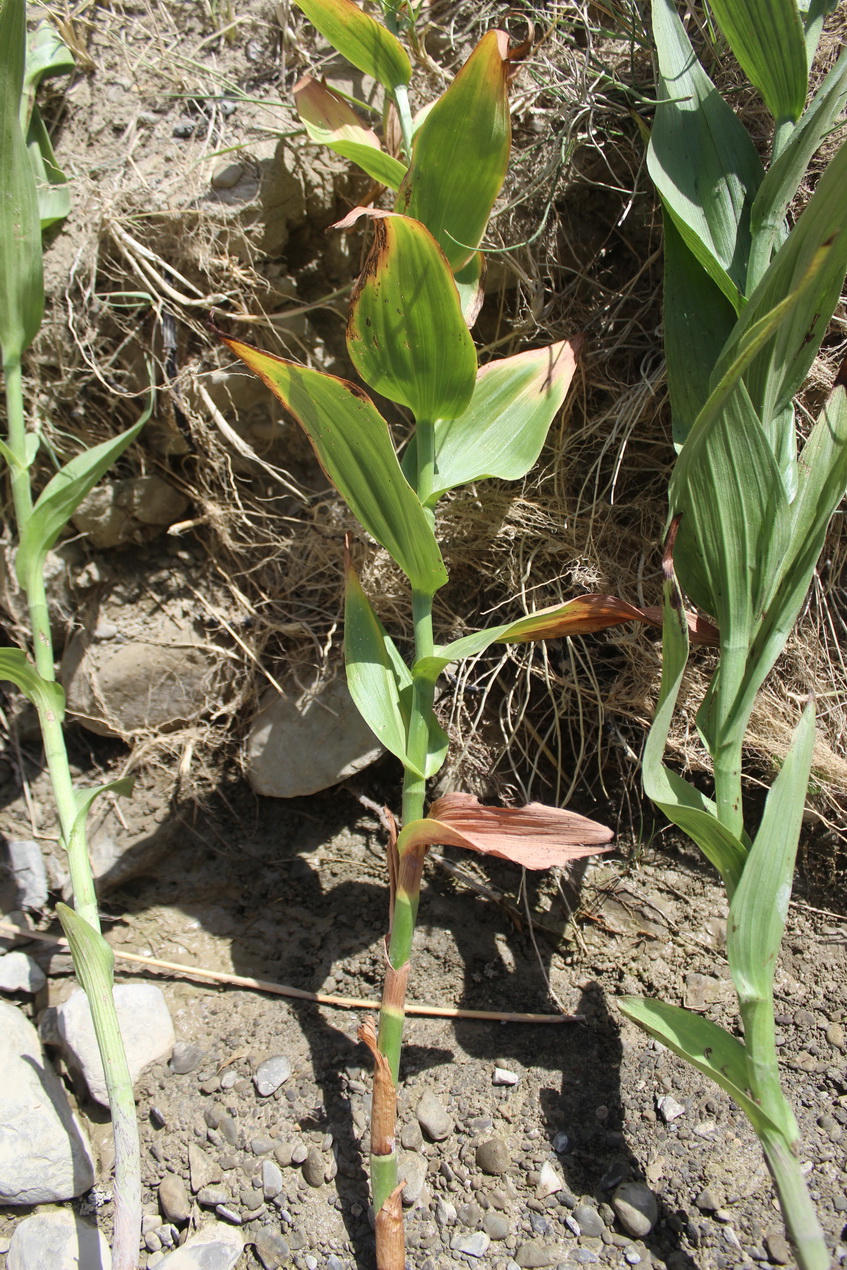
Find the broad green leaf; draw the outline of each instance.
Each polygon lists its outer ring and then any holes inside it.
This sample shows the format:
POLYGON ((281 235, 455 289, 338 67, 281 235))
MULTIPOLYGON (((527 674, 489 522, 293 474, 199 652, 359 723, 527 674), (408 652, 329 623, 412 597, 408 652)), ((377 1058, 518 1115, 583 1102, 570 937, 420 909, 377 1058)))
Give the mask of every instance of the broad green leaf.
POLYGON ((684 241, 666 208, 664 214, 664 338, 669 392, 671 401, 674 444, 679 450, 686 440, 697 417, 710 395, 710 376, 736 321, 736 314, 732 305, 684 241))
POLYGON ((715 393, 699 417, 679 457, 671 482, 669 496, 671 516, 682 515, 675 551, 675 564, 682 586, 696 604, 717 619, 723 652, 746 653, 758 623, 770 600, 788 540, 789 524, 788 504, 773 453, 743 383, 738 383, 722 403, 715 393))
POLYGON ((738 355, 758 323, 791 297, 790 310, 743 375, 753 405, 762 420, 769 420, 787 408, 806 377, 837 304, 847 269, 847 217, 843 214, 847 201, 847 144, 843 144, 818 181, 813 196, 754 291, 714 370, 713 382, 718 382, 738 355))
POLYGON ((645 794, 680 828, 696 843, 721 875, 731 897, 740 879, 746 858, 746 846, 718 820, 714 803, 663 763, 663 759, 672 719, 688 657, 689 639, 681 595, 675 578, 671 556, 666 552, 665 560, 663 646, 661 687, 654 720, 645 744, 642 771, 645 794))
POLYGON ((742 1004, 771 1001, 773 980, 791 894, 796 853, 810 775, 815 736, 815 705, 811 700, 805 707, 790 750, 768 794, 762 819, 730 907, 727 928, 727 949, 730 971, 742 1004))
POLYGON ((728 1093, 749 1118, 757 1134, 781 1133, 781 1129, 750 1096, 746 1051, 744 1045, 718 1025, 688 1010, 660 1001, 626 996, 617 999, 617 1004, 624 1015, 712 1080, 728 1093))
POLYGON ((488 477, 514 481, 524 476, 537 462, 553 420, 562 406, 574 375, 582 339, 578 338, 489 363, 479 370, 472 398, 464 412, 454 419, 438 419, 435 429, 435 459, 434 500, 451 488, 488 477))
POLYGON ((454 278, 459 295, 463 316, 469 329, 473 328, 483 305, 485 296, 484 286, 486 270, 486 261, 483 252, 477 251, 465 265, 455 271, 454 278))
POLYGON ((73 72, 75 64, 73 54, 49 23, 41 23, 29 42, 25 66, 24 87, 20 106, 21 128, 24 133, 37 189, 41 229, 45 230, 67 217, 70 209, 70 196, 65 175, 57 163, 49 134, 36 102, 36 92, 41 81, 46 77, 73 72))
POLYGON ((36 105, 32 113, 26 139, 29 157, 36 186, 41 230, 45 231, 66 218, 70 211, 71 203, 67 178, 57 163, 50 138, 39 109, 36 105))
POLYGON ((379 742, 420 778, 424 775, 410 763, 407 751, 407 721, 401 708, 400 692, 411 691, 412 681, 411 675, 373 609, 349 561, 346 570, 345 621, 344 647, 348 688, 359 712, 379 742))
POLYGON ((414 136, 411 166, 400 188, 395 210, 422 222, 430 230, 447 257, 453 270, 462 269, 479 245, 507 169, 511 135, 507 88, 508 67, 508 38, 503 31, 490 31, 485 35, 444 94, 439 98, 414 136))
POLYGON ((757 88, 771 113, 777 121, 798 119, 804 108, 807 90, 807 68, 805 34, 795 0, 710 0, 710 6, 740 65, 753 85, 757 88))
POLYGON ((43 311, 43 287, 41 229, 36 188, 25 141, 19 122, 25 61, 26 14, 24 0, 0 0, 0 192, 0 342, 4 358, 10 365, 19 359, 39 330, 43 311))
POLYGON ((99 796, 107 792, 126 797, 131 797, 135 782, 135 776, 121 778, 76 792, 76 803, 77 809, 66 846, 68 852, 72 857, 77 849, 85 846, 88 815, 92 805, 99 796))
POLYGON ((294 95, 297 110, 309 136, 314 142, 326 145, 340 155, 354 162, 375 180, 397 191, 407 169, 405 165, 384 151, 376 134, 365 126, 343 97, 312 77, 306 76, 295 86, 294 95))
POLYGON ((753 237, 746 289, 748 294, 752 293, 770 263, 773 252, 787 236, 785 217, 807 171, 811 160, 843 111, 847 100, 847 49, 831 69, 781 151, 768 170, 753 202, 751 213, 751 225, 753 237))
POLYGON ((749 226, 750 206, 763 177, 761 164, 746 130, 717 91, 696 58, 672 0, 652 0, 653 28, 659 63, 659 100, 648 150, 648 169, 668 212, 687 246, 737 310, 742 306, 751 239, 749 226))
POLYGON ((25 66, 23 92, 21 104, 21 129, 26 135, 35 105, 37 89, 43 79, 53 76, 72 73, 75 68, 74 55, 50 23, 42 21, 28 42, 25 66))
POLYGON ((39 712, 50 713, 60 721, 64 718, 65 708, 65 697, 61 686, 53 681, 43 679, 23 650, 16 648, 0 648, 0 681, 12 682, 23 693, 39 712))
POLYGON ((389 434, 388 426, 364 390, 349 382, 296 364, 224 336, 225 342, 265 383, 295 417, 308 436, 323 469, 368 533, 390 553, 407 575, 414 589, 432 593, 446 582, 447 575, 428 515, 401 471, 389 434))
POLYGON ((379 22, 364 12, 351 0, 297 0, 298 6, 312 23, 337 51, 357 68, 377 80, 390 90, 409 83, 411 76, 411 64, 407 54, 397 39, 379 22))
POLYGON ((153 396, 138 422, 125 432, 77 455, 52 477, 39 496, 31 515, 23 528, 15 561, 17 577, 22 587, 28 591, 32 589, 34 578, 40 575, 46 555, 80 503, 118 457, 139 434, 152 412, 153 396))
POLYGON ((789 541, 781 566, 778 583, 750 652, 743 687, 736 706, 739 718, 748 718, 758 691, 783 649, 805 601, 817 561, 823 548, 830 520, 847 490, 847 392, 843 383, 837 382, 803 449, 798 466, 799 484, 797 495, 790 507, 789 541))
POLYGON ((805 36, 807 61, 810 70, 813 63, 824 21, 827 15, 838 7, 839 0, 799 0, 798 5, 803 23, 805 36))
MULTIPOLYGON (((463 412, 474 391, 477 369, 476 349, 460 308, 459 296, 447 260, 430 232, 419 222, 403 216, 360 209, 373 217, 374 242, 352 298, 347 331, 348 352, 361 377, 377 392, 410 408, 418 421, 434 422, 438 418, 453 418, 463 412)), ((348 226, 361 210, 357 209, 340 224, 348 226)))

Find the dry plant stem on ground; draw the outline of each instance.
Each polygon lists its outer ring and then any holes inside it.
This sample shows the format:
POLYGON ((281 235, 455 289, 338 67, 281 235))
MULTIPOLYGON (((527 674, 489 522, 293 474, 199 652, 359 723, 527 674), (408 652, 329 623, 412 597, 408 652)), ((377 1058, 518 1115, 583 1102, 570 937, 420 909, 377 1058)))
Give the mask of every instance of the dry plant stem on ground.
POLYGON ((90 805, 103 788, 128 793, 126 781, 77 792, 73 785, 63 733, 64 693, 55 680, 54 654, 44 579, 45 558, 77 506, 111 463, 136 436, 147 417, 121 436, 74 457, 48 482, 34 503, 30 473, 38 452, 39 435, 26 429, 21 358, 40 328, 43 306, 41 233, 58 219, 52 189, 38 186, 24 131, 27 102, 23 91, 26 62, 26 15, 23 0, 2 0, 0 7, 0 243, 0 329, 7 414, 7 438, 0 448, 9 472, 18 542, 14 567, 28 607, 33 661, 21 647, 0 649, 0 677, 15 684, 36 707, 74 895, 74 909, 59 905, 59 914, 70 944, 77 974, 88 998, 104 1069, 115 1138, 114 1235, 112 1263, 116 1270, 135 1270, 142 1221, 139 1144, 133 1092, 113 999, 113 955, 101 932, 86 839, 86 820, 90 805))
POLYGON ((705 1019, 667 1003, 625 999, 624 1012, 727 1090, 746 1113, 760 1139, 803 1270, 826 1270, 831 1260, 800 1166, 798 1125, 781 1089, 775 1039, 773 982, 790 896, 815 738, 814 701, 808 701, 754 833, 742 796, 742 751, 756 696, 787 641, 806 597, 831 518, 847 487, 847 391, 842 370, 801 451, 794 402, 827 330, 847 273, 847 144, 835 153, 793 229, 785 219, 810 164, 847 102, 847 53, 843 53, 807 107, 808 78, 826 5, 800 11, 794 0, 770 0, 756 10, 735 0, 712 2, 715 15, 744 73, 758 89, 774 120, 771 163, 764 172, 749 134, 702 69, 671 0, 653 0, 652 13, 659 68, 659 101, 648 153, 648 166, 662 199, 665 228, 665 340, 677 457, 669 495, 672 520, 665 559, 665 612, 661 698, 644 754, 644 790, 718 868, 730 898, 726 951, 744 1026, 744 1043, 705 1019), (687 658, 688 638, 675 571, 686 594, 718 621, 721 657, 696 721, 714 766, 714 802, 663 766, 663 753, 687 658))
MULTIPOLYGON (((412 65, 396 35, 349 0, 301 0, 300 6, 325 37, 360 70, 381 84, 401 123, 402 157, 391 155, 340 94, 308 76, 296 86, 297 106, 309 137, 354 161, 387 190, 396 190, 393 209, 357 207, 336 228, 347 229, 364 216, 371 221, 373 244, 352 296, 347 333, 348 354, 366 384, 415 416, 414 436, 400 460, 387 422, 360 386, 257 350, 225 335, 228 346, 263 379, 305 430, 322 466, 372 539, 382 546, 406 574, 410 590, 415 653, 407 664, 374 610, 346 554, 345 653, 350 693, 377 738, 403 765, 402 828, 388 842, 391 895, 385 983, 378 1031, 368 1022, 360 1034, 376 1060, 370 1164, 379 1270, 397 1270, 404 1265, 401 1190, 395 1142, 396 1100, 411 953, 425 853, 436 843, 492 854, 541 870, 606 847, 612 831, 573 813, 535 803, 519 808, 485 807, 468 794, 447 794, 426 809, 426 783, 445 762, 449 742, 432 711, 436 684, 445 667, 500 643, 514 644, 593 631, 654 615, 607 595, 586 595, 440 646, 433 628, 433 598, 448 579, 437 535, 436 508, 443 494, 489 476, 518 481, 533 467, 569 388, 581 338, 519 353, 480 367, 470 331, 482 303, 483 257, 479 246, 506 173, 511 139, 508 88, 516 60, 505 32, 488 31, 444 93, 413 121, 406 92, 412 65)), ((694 622, 694 635, 707 642, 717 638, 713 628, 694 622)), ((391 26, 402 25, 393 6, 385 6, 391 26)))

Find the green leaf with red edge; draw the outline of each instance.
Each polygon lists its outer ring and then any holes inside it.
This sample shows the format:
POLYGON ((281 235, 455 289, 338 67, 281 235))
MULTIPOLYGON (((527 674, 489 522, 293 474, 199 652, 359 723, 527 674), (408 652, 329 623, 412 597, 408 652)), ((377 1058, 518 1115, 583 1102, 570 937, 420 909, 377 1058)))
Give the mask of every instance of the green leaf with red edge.
MULTIPOLYGON (((601 594, 586 594, 561 605, 552 606, 509 623, 473 633, 436 650, 434 655, 417 661, 413 669, 415 677, 434 679, 451 662, 483 652, 493 643, 521 643, 593 633, 632 621, 661 626, 662 620, 661 610, 655 608, 641 609, 613 596, 601 594)), ((693 614, 686 614, 688 626, 697 642, 714 646, 718 641, 718 632, 712 624, 693 614)))
POLYGON ((531 803, 519 808, 502 808, 482 805, 470 794, 452 793, 443 796, 431 805, 428 816, 404 826, 397 839, 398 854, 435 844, 450 845, 509 860, 532 870, 551 868, 587 855, 611 850, 612 829, 574 812, 537 803, 531 803))
POLYGON ((479 244, 507 169, 511 138, 507 85, 509 67, 507 34, 492 30, 485 35, 443 95, 438 100, 414 136, 411 166, 402 184, 394 209, 424 223, 437 240, 455 271, 465 265, 479 244))
POLYGON ((412 409, 417 419, 432 422, 438 418, 452 418, 461 413, 469 403, 475 387, 477 364, 475 347, 461 311, 459 296, 448 262, 432 235, 420 222, 398 215, 358 207, 339 224, 346 229, 362 214, 373 218, 374 242, 352 299, 347 332, 348 351, 360 375, 375 391, 412 409))
POLYGON ((407 85, 411 78, 411 64, 407 54, 397 39, 378 21, 366 13, 351 0, 297 0, 298 6, 312 23, 339 53, 360 70, 377 80, 390 90, 400 85, 407 85))
POLYGON ((546 348, 528 351, 490 363, 480 369, 472 397, 465 411, 454 419, 439 419, 435 429, 435 456, 434 499, 456 486, 487 477, 518 481, 534 466, 540 454, 553 420, 563 404, 575 371, 582 338, 578 337, 572 341, 562 341, 546 348))
POLYGON ((394 190, 398 190, 407 169, 405 165, 384 151, 376 134, 365 126, 343 97, 312 76, 306 76, 293 88, 296 107, 310 139, 316 143, 325 145, 343 157, 353 161, 375 180, 394 190))
POLYGON ((233 352, 260 377, 297 420, 307 434, 322 467, 368 533, 385 548, 408 576, 413 588, 431 593, 446 583, 447 575, 429 518, 401 470, 391 440, 387 424, 363 389, 347 381, 298 365, 222 335, 233 352))

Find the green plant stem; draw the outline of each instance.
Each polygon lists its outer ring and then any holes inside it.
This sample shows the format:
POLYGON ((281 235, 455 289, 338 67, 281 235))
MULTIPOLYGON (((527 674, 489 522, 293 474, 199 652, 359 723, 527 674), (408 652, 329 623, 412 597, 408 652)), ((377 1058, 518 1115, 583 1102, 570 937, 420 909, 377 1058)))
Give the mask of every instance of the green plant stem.
POLYGON ((781 1131, 759 1135, 775 1183, 787 1228, 795 1244, 801 1270, 829 1270, 830 1259, 821 1228, 801 1170, 796 1150, 799 1142, 799 1131, 793 1111, 781 1088, 775 1039, 774 1001, 771 995, 768 999, 754 998, 740 1001, 745 1035, 745 1043, 751 1092, 762 1109, 781 1131))
POLYGON ((715 799, 718 817, 721 823, 739 838, 744 836, 741 773, 741 748, 733 742, 719 747, 713 756, 715 792, 715 799))
MULTIPOLYGON (((114 1001, 112 974, 99 973, 85 987, 104 1070, 115 1142, 114 1218, 112 1260, 113 1270, 136 1270, 141 1216, 140 1148, 134 1095, 114 1001)), ((61 718, 51 710, 39 709, 39 719, 46 761, 67 855, 76 912, 100 938, 100 926, 94 881, 88 856, 84 816, 78 824, 77 800, 73 785, 61 718)), ((27 450, 20 356, 4 358, 8 445, 13 457, 10 467, 15 515, 19 533, 28 525, 33 509, 27 450)), ((36 669, 43 680, 55 683, 55 661, 43 571, 27 579, 26 592, 36 669)))

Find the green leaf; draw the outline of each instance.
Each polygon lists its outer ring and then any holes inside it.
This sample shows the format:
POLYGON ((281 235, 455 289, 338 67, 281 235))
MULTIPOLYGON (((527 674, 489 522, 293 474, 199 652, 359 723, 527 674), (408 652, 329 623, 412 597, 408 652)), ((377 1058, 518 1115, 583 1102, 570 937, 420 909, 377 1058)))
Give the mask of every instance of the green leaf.
POLYGON ((807 63, 810 70, 813 63, 824 21, 827 15, 837 8, 839 0, 799 0, 798 6, 803 21, 805 36, 807 63))
POLYGON ((807 67, 805 34, 795 0, 710 0, 710 6, 737 60, 752 84, 757 88, 771 113, 777 121, 798 119, 804 108, 807 90, 807 67))
POLYGON ((796 853, 810 775, 815 737, 815 704, 810 700, 803 712, 790 750, 768 794, 762 819, 747 860, 741 880, 731 902, 727 927, 727 950, 730 970, 741 1003, 771 1001, 773 979, 789 905, 796 853))
POLYGON ((693 840, 719 872, 731 897, 741 877, 746 857, 746 846, 719 821, 714 803, 675 772, 664 765, 663 759, 674 711, 687 662, 689 645, 688 626, 670 555, 666 553, 665 561, 662 677, 659 698, 653 722, 645 744, 642 768, 644 792, 666 816, 693 840))
POLYGON ((360 375, 375 391, 410 408, 419 422, 457 416, 466 408, 474 391, 477 369, 476 349, 462 314, 458 294, 448 262, 432 235, 421 223, 399 215, 357 209, 340 224, 346 227, 361 213, 372 215, 374 243, 352 297, 346 337, 350 356, 360 375))
POLYGON ((37 90, 43 79, 53 76, 72 73, 75 68, 74 56, 57 32, 48 22, 41 22, 28 43, 26 55, 20 123, 22 132, 26 133, 34 110, 37 90))
POLYGON ((738 382, 724 401, 715 392, 696 423, 682 451, 672 477, 669 494, 671 516, 682 515, 675 551, 675 563, 682 586, 695 603, 718 620, 722 650, 747 650, 773 592, 788 539, 789 525, 788 503, 772 450, 743 384, 738 382))
POLYGON ((751 242, 749 224, 750 206, 764 174, 749 134, 717 91, 696 58, 672 0, 652 0, 653 28, 659 63, 659 100, 648 150, 648 169, 668 212, 687 246, 737 310, 741 308, 751 242))
POLYGON ((843 111, 847 100, 847 49, 831 69, 781 151, 767 172, 753 202, 751 216, 753 243, 747 281, 747 293, 752 292, 770 263, 773 251, 784 239, 787 233, 785 216, 806 174, 811 160, 843 111))
POLYGON ((32 589, 34 578, 40 575, 46 555, 82 500, 126 448, 139 434, 152 413, 153 396, 138 422, 123 433, 77 455, 52 477, 41 493, 22 532, 15 562, 17 577, 22 587, 28 591, 32 589))
MULTIPOLYGON (((75 972, 87 996, 94 1017, 102 1012, 102 1007, 97 1007, 104 993, 111 993, 114 967, 114 954, 110 945, 90 924, 70 907, 60 902, 55 908, 71 950, 75 972)), ((110 1031, 114 1042, 121 1044, 120 1035, 116 1027, 110 1031)))
POLYGON ((411 64, 407 54, 397 39, 379 22, 364 12, 351 0, 297 0, 298 6, 312 23, 337 51, 358 69, 382 83, 385 88, 392 90, 401 85, 407 85, 411 78, 411 64))
POLYGON ((448 490, 475 480, 491 477, 515 481, 524 476, 537 462, 553 420, 562 406, 574 375, 582 339, 578 338, 489 363, 479 371, 472 397, 464 413, 453 419, 438 419, 435 429, 435 469, 433 502, 448 490))
POLYGON ((751 335, 757 323, 791 297, 789 307, 772 340, 768 340, 743 375, 753 406, 763 421, 770 420, 787 408, 807 376, 839 299, 847 268, 847 219, 843 213, 847 200, 847 146, 843 144, 820 178, 812 198, 755 289, 714 370, 713 383, 722 378, 751 335))
POLYGON ((690 1011, 664 1002, 626 996, 617 999, 617 1004, 624 1015, 712 1080, 729 1094, 750 1120, 757 1134, 774 1133, 781 1135, 781 1130, 750 1096, 746 1052, 742 1043, 718 1025, 690 1011))
POLYGON ((401 708, 400 693, 411 691, 412 676, 375 613, 349 561, 346 570, 345 623, 344 647, 348 688, 359 711, 379 742, 420 778, 424 775, 410 763, 407 748, 407 718, 401 708))
POLYGON ((375 133, 366 127, 341 95, 309 76, 305 76, 295 87, 294 96, 297 110, 311 140, 327 146, 340 155, 354 162, 375 180, 394 190, 398 190, 407 169, 405 165, 384 151, 375 133))
POLYGON ((799 480, 798 492, 790 507, 789 542, 782 561, 778 582, 751 649, 745 676, 736 707, 739 718, 748 717, 759 689, 784 648, 805 600, 817 561, 823 548, 830 519, 847 491, 847 393, 843 383, 837 383, 804 447, 798 464, 799 480))
POLYGON ((24 0, 0 0, 0 191, 0 327, 0 343, 5 360, 16 361, 38 333, 43 311, 43 287, 41 229, 36 188, 25 141, 19 122, 25 60, 26 13, 24 0))
POLYGON ((45 680, 37 671, 23 650, 16 648, 0 648, 0 680, 13 683, 41 713, 53 714, 60 722, 64 717, 65 709, 65 697, 61 686, 54 681, 45 680))
POLYGON ((490 31, 485 35, 444 94, 438 100, 414 136, 411 166, 400 188, 395 210, 424 223, 444 251, 453 271, 467 264, 480 242, 507 169, 511 137, 507 87, 508 68, 508 38, 503 31, 490 31))
POLYGON ((484 285, 486 270, 486 263, 484 253, 478 251, 471 256, 468 262, 455 272, 454 279, 459 295, 463 317, 469 329, 473 328, 481 310, 485 298, 484 285))
POLYGON ((21 128, 24 133, 37 190, 42 232, 67 217, 70 209, 70 196, 65 175, 57 163, 49 134, 36 102, 37 88, 45 77, 71 73, 75 65, 73 54, 49 23, 42 23, 31 38, 27 52, 23 90, 20 108, 21 128))
POLYGON ((308 436, 320 464, 368 533, 387 550, 408 576, 414 589, 432 593, 446 582, 447 575, 429 518, 402 472, 389 435, 388 425, 363 390, 350 382, 303 367, 224 336, 225 342, 265 383, 295 417, 308 436))
POLYGON ((664 337, 669 393, 672 407, 673 439, 678 449, 684 444, 697 417, 710 395, 710 376, 736 321, 735 310, 722 291, 702 266, 680 234, 672 217, 665 208, 664 217, 664 337))
POLYGON ((66 218, 70 211, 71 203, 67 178, 57 163, 50 138, 37 105, 32 112, 26 142, 33 174, 36 184, 40 223, 43 232, 66 218))

